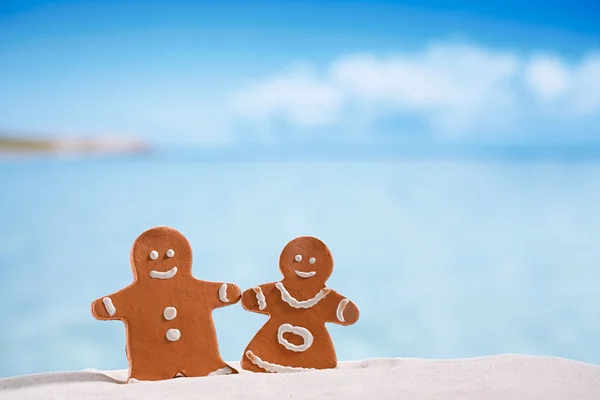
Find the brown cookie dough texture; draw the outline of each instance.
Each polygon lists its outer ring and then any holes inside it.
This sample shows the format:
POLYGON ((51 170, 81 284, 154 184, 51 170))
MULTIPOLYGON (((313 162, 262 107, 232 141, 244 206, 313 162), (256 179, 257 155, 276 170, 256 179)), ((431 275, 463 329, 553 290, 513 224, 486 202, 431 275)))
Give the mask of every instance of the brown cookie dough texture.
POLYGON ((343 325, 352 325, 359 319, 359 311, 355 304, 325 285, 333 270, 333 258, 327 246, 321 241, 313 237, 299 237, 288 243, 282 251, 278 265, 284 277, 280 282, 263 284, 247 290, 242 294, 242 306, 249 311, 269 315, 269 319, 259 331, 245 349, 241 362, 242 369, 257 372, 292 372, 313 369, 321 369, 336 368, 337 359, 331 338, 325 326, 327 322, 343 325))
POLYGON ((178 376, 197 377, 210 375, 238 373, 233 368, 225 363, 219 353, 215 327, 212 318, 212 310, 237 303, 241 295, 240 289, 235 284, 210 282, 194 278, 192 274, 192 250, 188 240, 179 232, 169 227, 156 227, 142 233, 133 244, 130 255, 130 261, 133 272, 133 283, 121 290, 94 301, 91 306, 92 315, 98 320, 122 320, 126 325, 126 349, 129 366, 128 382, 162 380, 178 376))

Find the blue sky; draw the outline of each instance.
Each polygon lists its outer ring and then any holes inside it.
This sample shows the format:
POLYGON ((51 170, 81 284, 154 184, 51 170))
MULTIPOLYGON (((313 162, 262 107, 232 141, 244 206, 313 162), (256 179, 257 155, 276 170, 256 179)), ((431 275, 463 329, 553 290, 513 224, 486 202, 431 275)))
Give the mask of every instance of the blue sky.
POLYGON ((496 4, 478 1, 344 2, 261 2, 101 1, 1 1, 0 6, 0 129, 54 135, 134 135, 161 142, 233 143, 287 141, 377 142, 401 141, 433 143, 524 142, 581 143, 600 142, 600 4, 585 1, 530 3, 507 1, 496 4))

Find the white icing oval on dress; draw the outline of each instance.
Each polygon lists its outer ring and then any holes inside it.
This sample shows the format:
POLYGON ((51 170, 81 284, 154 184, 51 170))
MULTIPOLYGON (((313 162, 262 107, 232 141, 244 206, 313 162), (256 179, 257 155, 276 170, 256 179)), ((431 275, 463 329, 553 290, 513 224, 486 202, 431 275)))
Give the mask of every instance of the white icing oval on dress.
POLYGON ((295 261, 299 262, 302 261, 302 255, 299 254, 295 256, 295 261))
POLYGON ((167 257, 171 258, 171 256, 172 258, 175 254, 174 250, 170 249, 168 249, 166 253, 167 257))
POLYGON ((181 334, 179 330, 177 329, 170 329, 166 331, 166 336, 168 340, 173 342, 179 340, 181 336, 181 334))
POLYGON ((157 251, 155 250, 154 250, 149 253, 149 257, 153 260, 156 260, 157 259, 159 255, 157 251))
POLYGON ((315 257, 311 257, 309 260, 309 261, 310 264, 314 264, 316 262, 316 258, 315 257))
POLYGON ((177 311, 175 307, 166 307, 163 312, 163 315, 166 320, 173 320, 177 315, 177 311))
POLYGON ((297 352, 301 352, 305 351, 311 347, 313 342, 314 338, 310 331, 304 327, 296 326, 287 323, 281 325, 278 329, 278 339, 279 343, 289 350, 297 352), (283 336, 284 333, 291 333, 300 336, 304 339, 304 343, 300 345, 293 344, 286 340, 283 336))

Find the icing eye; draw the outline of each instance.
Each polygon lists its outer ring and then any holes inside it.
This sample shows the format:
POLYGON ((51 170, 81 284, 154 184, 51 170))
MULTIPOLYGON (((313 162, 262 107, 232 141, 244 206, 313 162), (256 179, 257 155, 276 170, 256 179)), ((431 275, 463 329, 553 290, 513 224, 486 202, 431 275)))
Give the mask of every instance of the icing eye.
POLYGON ((152 260, 156 260, 157 259, 159 254, 158 253, 156 250, 154 250, 150 252, 149 256, 152 260))
POLYGON ((299 254, 295 256, 295 261, 299 262, 302 261, 302 256, 299 254))
POLYGON ((309 260, 309 261, 310 264, 314 264, 316 262, 316 258, 315 257, 311 257, 309 260))
POLYGON ((173 257, 175 253, 174 250, 170 249, 168 249, 166 253, 167 257, 171 258, 172 257, 173 257))

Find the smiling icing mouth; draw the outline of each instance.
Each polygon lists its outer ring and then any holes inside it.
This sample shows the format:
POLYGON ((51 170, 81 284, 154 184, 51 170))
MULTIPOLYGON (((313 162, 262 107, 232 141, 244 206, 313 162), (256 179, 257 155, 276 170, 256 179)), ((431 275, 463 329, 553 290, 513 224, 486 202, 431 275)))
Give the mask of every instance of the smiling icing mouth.
POLYGON ((160 279, 169 279, 173 277, 177 272, 177 267, 174 267, 168 271, 164 272, 163 272, 152 270, 149 274, 151 278, 160 279))
POLYGON ((295 270, 293 271, 300 277, 305 278, 309 278, 315 275, 317 273, 314 271, 305 272, 301 271, 295 270))

